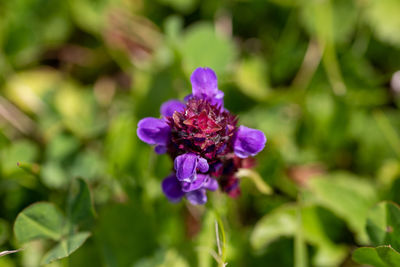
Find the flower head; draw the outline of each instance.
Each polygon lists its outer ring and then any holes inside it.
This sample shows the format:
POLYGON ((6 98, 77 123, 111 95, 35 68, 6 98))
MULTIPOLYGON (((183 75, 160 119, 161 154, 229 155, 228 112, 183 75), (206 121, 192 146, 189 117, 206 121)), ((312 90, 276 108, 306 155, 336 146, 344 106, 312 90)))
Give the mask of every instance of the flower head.
POLYGON ((239 168, 251 168, 255 163, 250 157, 254 156, 264 148, 266 141, 266 137, 261 131, 243 126, 237 126, 237 117, 233 115, 223 107, 223 101, 224 93, 218 89, 217 77, 211 68, 197 68, 191 76, 192 94, 185 98, 185 103, 178 100, 169 100, 162 105, 160 111, 162 118, 144 118, 138 124, 137 135, 143 141, 151 145, 155 145, 155 151, 159 154, 168 153, 174 161, 174 171, 162 181, 162 189, 167 198, 172 202, 177 202, 184 197, 193 204, 204 204, 207 200, 206 190, 215 191, 219 187, 231 197, 235 197, 240 194, 239 183, 236 173, 239 168))

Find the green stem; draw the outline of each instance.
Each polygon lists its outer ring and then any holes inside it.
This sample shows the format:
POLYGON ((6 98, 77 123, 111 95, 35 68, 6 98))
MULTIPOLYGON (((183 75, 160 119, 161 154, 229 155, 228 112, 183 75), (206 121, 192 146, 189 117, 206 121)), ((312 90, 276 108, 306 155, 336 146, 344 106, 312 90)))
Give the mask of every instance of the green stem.
POLYGON ((298 203, 296 212, 297 222, 297 228, 295 236, 295 241, 294 248, 295 256, 294 254, 295 260, 295 267, 307 267, 307 249, 303 234, 302 217, 302 203, 300 193, 299 194, 298 199, 298 203))
POLYGON ((226 257, 226 239, 224 227, 222 222, 221 218, 216 210, 214 210, 215 215, 216 219, 216 238, 219 256, 220 256, 220 261, 219 259, 218 265, 221 267, 223 267, 227 264, 225 263, 226 257), (221 234, 221 238, 220 240, 220 236, 219 231, 221 234), (221 240, 222 238, 222 242, 221 244, 221 240))

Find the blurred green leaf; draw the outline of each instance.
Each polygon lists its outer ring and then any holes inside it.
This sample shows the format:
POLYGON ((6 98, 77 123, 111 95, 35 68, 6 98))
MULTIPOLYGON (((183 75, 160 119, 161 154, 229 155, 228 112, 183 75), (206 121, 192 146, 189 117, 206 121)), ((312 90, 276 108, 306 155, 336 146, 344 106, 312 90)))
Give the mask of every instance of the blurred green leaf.
POLYGON ((317 203, 325 207, 330 210, 335 214, 345 220, 349 227, 356 235, 360 243, 366 243, 367 239, 367 235, 365 229, 365 222, 367 218, 368 211, 371 206, 376 203, 377 199, 376 193, 372 184, 366 180, 347 173, 334 173, 336 174, 326 175, 310 179, 308 185, 311 192, 316 199, 317 203))
POLYGON ((79 140, 77 140, 74 136, 70 135, 63 134, 59 134, 59 135, 54 136, 49 142, 47 146, 46 155, 47 158, 53 160, 62 160, 64 159, 79 148, 79 140))
POLYGON ((71 31, 71 23, 68 19, 68 7, 65 1, 60 2, 40 0, 17 0, 1 4, 7 13, 3 14, 0 40, 3 51, 13 64, 20 65, 35 61, 37 56, 41 53, 43 49, 59 44, 65 40, 69 35, 71 31))
POLYGON ((4 91, 6 96, 15 103, 24 111, 30 113, 36 113, 40 114, 44 111, 45 107, 44 97, 53 90, 59 87, 62 82, 62 76, 58 71, 48 68, 42 68, 38 69, 33 69, 13 74, 7 81, 4 91))
POLYGON ((189 267, 189 265, 185 259, 180 256, 178 252, 173 249, 170 249, 166 251, 159 251, 153 256, 149 258, 143 259, 134 264, 132 267, 167 267, 171 266, 178 267, 189 267))
POLYGON ((400 266, 400 253, 399 253, 389 246, 380 246, 375 248, 369 247, 358 248, 358 249, 354 251, 352 258, 355 262, 362 264, 366 264, 371 265, 375 267, 396 267, 400 266))
POLYGON ((48 252, 47 252, 42 261, 43 264, 48 264, 53 261, 67 257, 79 248, 87 239, 90 235, 90 233, 88 232, 82 232, 67 237, 62 239, 57 246, 52 249, 48 252))
POLYGON ((137 140, 135 134, 136 123, 130 114, 120 114, 119 116, 114 118, 111 122, 108 130, 106 139, 105 148, 106 156, 108 160, 109 169, 117 176, 119 172, 127 169, 130 165, 135 153, 137 140))
POLYGON ((212 24, 203 22, 204 23, 198 23, 191 26, 186 30, 181 46, 181 51, 183 59, 184 68, 188 74, 198 67, 210 67, 218 74, 224 74, 233 62, 237 53, 236 48, 232 42, 225 37, 219 35, 215 31, 212 24))
POLYGON ((14 226, 14 232, 16 237, 19 242, 24 243, 35 239, 42 238, 47 238, 52 239, 58 241, 61 237, 62 231, 64 224, 64 217, 58 209, 54 205, 50 203, 43 202, 34 204, 25 209, 20 213, 16 219, 14 226))
POLYGON ((151 256, 156 246, 155 239, 158 231, 155 225, 159 224, 162 220, 155 222, 146 212, 143 205, 140 201, 130 202, 121 204, 111 203, 104 207, 98 215, 96 226, 94 233, 94 238, 96 239, 103 262, 110 266, 129 266, 136 261, 144 257, 151 256))
POLYGON ((370 210, 368 215, 367 224, 366 228, 371 241, 373 245, 377 246, 382 245, 391 245, 395 250, 400 251, 400 207, 394 203, 388 202, 381 202, 370 210))
POLYGON ((400 13, 400 2, 396 0, 384 0, 376 1, 372 0, 368 0, 360 3, 364 4, 365 11, 364 14, 364 18, 370 26, 378 38, 380 38, 382 41, 390 43, 399 47, 400 45, 400 18, 398 14, 400 13))
POLYGON ((308 1, 302 1, 301 18, 307 31, 313 36, 321 35, 324 41, 328 41, 343 42, 348 41, 356 27, 357 17, 357 10, 353 1, 341 0, 333 0, 321 1, 312 0, 308 1))
POLYGON ((101 31, 106 23, 107 16, 109 9, 113 7, 112 3, 120 3, 120 1, 98 0, 100 1, 82 0, 69 0, 71 8, 71 12, 74 20, 81 28, 96 34, 101 34, 101 31))
POLYGON ((68 82, 56 92, 54 102, 55 107, 59 112, 66 127, 76 134, 79 137, 86 137, 91 136, 98 132, 104 126, 104 122, 101 120, 101 116, 97 112, 98 110, 93 93, 80 87, 78 84, 68 82))
POLYGON ((255 56, 244 60, 239 64, 235 78, 240 90, 245 94, 254 99, 258 101, 261 101, 266 98, 267 95, 270 88, 269 84, 268 75, 266 64, 260 57, 255 56))
POLYGON ((8 175, 18 170, 18 162, 23 163, 32 163, 37 157, 39 153, 38 148, 36 144, 28 140, 22 140, 14 142, 0 152, 1 160, 2 170, 5 175, 8 175))
POLYGON ((41 174, 42 182, 47 186, 50 188, 65 188, 69 181, 67 174, 59 162, 48 162, 41 166, 41 174))
POLYGON ((81 178, 76 179, 78 186, 78 190, 75 194, 71 196, 68 202, 68 206, 67 210, 68 218, 71 223, 75 225, 93 217, 95 214, 94 208, 93 206, 89 188, 86 182, 81 178))
POLYGON ((324 229, 324 222, 320 217, 317 207, 313 205, 304 206, 300 208, 296 205, 286 205, 278 208, 263 217, 256 225, 250 237, 250 242, 253 248, 258 251, 268 246, 279 238, 286 237, 293 237, 300 231, 305 241, 309 244, 315 245, 317 249, 312 261, 314 266, 335 266, 341 263, 346 256, 347 252, 347 248, 345 246, 336 244, 332 241, 330 239, 324 229), (299 219, 301 220, 301 224, 297 224, 299 219), (301 215, 297 213, 301 211, 301 215), (297 228, 301 226, 300 230, 297 228))
POLYGON ((254 249, 259 250, 279 238, 283 236, 293 236, 297 228, 296 219, 296 206, 292 205, 287 205, 279 208, 273 211, 262 218, 256 225, 250 237, 250 243, 254 249))
POLYGON ((104 159, 100 156, 99 152, 95 151, 87 150, 89 151, 82 151, 75 159, 73 163, 70 167, 70 175, 73 177, 85 177, 89 181, 95 180, 104 175, 105 172, 104 159))

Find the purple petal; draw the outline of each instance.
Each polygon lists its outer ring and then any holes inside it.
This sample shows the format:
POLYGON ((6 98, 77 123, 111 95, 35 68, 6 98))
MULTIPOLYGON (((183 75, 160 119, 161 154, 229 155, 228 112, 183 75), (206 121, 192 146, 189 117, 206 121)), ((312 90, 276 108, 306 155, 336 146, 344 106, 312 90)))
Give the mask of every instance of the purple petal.
POLYGON ((143 119, 139 121, 137 130, 137 134, 139 138, 144 142, 153 145, 165 145, 169 142, 170 136, 170 128, 168 124, 164 120, 150 117, 143 119))
POLYGON ((198 68, 192 73, 191 77, 192 91, 194 96, 196 97, 203 98, 208 98, 206 97, 213 98, 218 92, 217 81, 217 77, 213 70, 209 68, 198 68))
POLYGON ((196 172, 197 163, 198 159, 198 156, 192 153, 187 153, 176 157, 174 161, 174 166, 178 180, 183 181, 191 182, 194 177, 194 175, 196 172))
POLYGON ((183 197, 185 193, 181 190, 181 186, 179 182, 174 174, 171 174, 171 175, 165 178, 162 183, 162 190, 168 199, 172 202, 178 202, 183 197))
POLYGON ((191 99, 193 98, 193 94, 190 94, 184 97, 184 101, 187 102, 191 99))
POLYGON ((250 156, 254 156, 263 149, 267 140, 263 132, 259 130, 249 128, 244 126, 240 126, 237 131, 234 138, 233 144, 235 153, 238 157, 242 158, 246 158, 250 156))
POLYGON ((155 152, 158 154, 165 154, 167 151, 167 146, 161 145, 157 145, 155 148, 155 152))
POLYGON ((198 189, 202 187, 205 181, 206 181, 210 178, 209 177, 208 175, 201 174, 197 174, 195 180, 191 182, 183 182, 181 183, 182 189, 182 191, 187 192, 193 191, 198 189))
POLYGON ((218 182, 214 179, 210 177, 207 177, 209 178, 205 180, 202 186, 204 188, 208 190, 213 191, 217 190, 219 186, 218 187, 218 182))
POLYGON ((171 117, 175 111, 182 112, 183 112, 186 106, 186 105, 178 100, 173 99, 165 102, 161 105, 160 112, 164 117, 171 117))
POLYGON ((202 188, 200 189, 186 193, 186 197, 191 204, 198 205, 206 204, 207 200, 206 190, 202 188))
POLYGON ((206 159, 205 159, 201 157, 199 157, 198 160, 198 166, 197 166, 200 172, 204 173, 208 171, 209 170, 209 166, 206 159))
POLYGON ((220 107, 221 107, 221 111, 223 109, 224 101, 223 96, 224 98, 224 93, 222 91, 218 90, 216 95, 214 97, 210 98, 208 98, 211 102, 211 104, 216 105, 220 107))

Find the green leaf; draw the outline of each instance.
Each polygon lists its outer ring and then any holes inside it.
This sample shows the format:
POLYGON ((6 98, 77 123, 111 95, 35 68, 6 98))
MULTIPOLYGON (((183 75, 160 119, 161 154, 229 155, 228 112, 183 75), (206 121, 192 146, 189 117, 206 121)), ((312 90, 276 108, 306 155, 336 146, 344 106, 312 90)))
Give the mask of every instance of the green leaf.
POLYGON ((357 20, 357 10, 354 3, 351 1, 344 0, 328 1, 321 1, 309 0, 311 1, 306 1, 302 4, 301 15, 301 20, 310 35, 317 35, 325 41, 333 41, 342 43, 350 39, 355 29, 357 20))
POLYGON ((166 267, 170 266, 181 267, 188 267, 189 265, 185 259, 176 251, 173 249, 169 249, 171 250, 163 251, 158 251, 154 256, 140 260, 135 264, 134 263, 133 267, 166 267))
POLYGON ((115 176, 118 176, 119 171, 125 170, 131 167, 132 160, 134 156, 136 150, 136 146, 137 140, 135 131, 136 127, 136 123, 132 117, 132 115, 123 113, 113 119, 110 124, 105 141, 105 146, 107 161, 109 168, 115 176))
POLYGON ((72 224, 77 224, 82 222, 89 218, 92 218, 95 214, 91 199, 89 188, 87 184, 82 178, 77 179, 78 185, 78 191, 75 195, 70 198, 68 205, 68 218, 72 224))
POLYGON ((319 216, 320 212, 315 205, 303 206, 299 214, 298 205, 290 205, 282 206, 274 210, 270 213, 264 216, 256 225, 250 237, 250 242, 253 248, 257 251, 261 250, 266 247, 279 238, 284 237, 293 237, 299 233, 298 227, 301 227, 301 232, 305 241, 309 244, 316 246, 317 250, 312 260, 314 266, 336 266, 340 264, 347 255, 347 247, 334 244, 329 238, 326 232, 325 233, 323 222, 319 216), (298 219, 301 219, 301 223, 299 223, 298 219))
POLYGON ((243 60, 238 67, 235 77, 241 91, 245 94, 254 99, 259 101, 265 99, 267 95, 270 88, 268 79, 266 78, 268 73, 265 62, 258 57, 254 57, 247 59, 243 60))
POLYGON ((365 19, 369 24, 372 29, 375 33, 377 37, 381 39, 382 41, 390 43, 397 46, 400 46, 400 15, 399 17, 400 9, 400 1, 396 0, 369 0, 365 2, 365 11, 364 13, 365 19))
POLYGON ((380 246, 375 248, 369 247, 358 248, 358 249, 354 251, 352 258, 355 262, 362 264, 366 264, 371 265, 377 267, 400 267, 400 254, 391 247, 389 246, 380 246))
POLYGON ((71 31, 72 25, 68 17, 68 4, 64 1, 60 2, 36 0, 15 0, 17 1, 8 2, 7 5, 2 5, 2 23, 7 30, 0 31, 4 40, 2 45, 4 50, 4 55, 8 57, 11 62, 17 65, 25 64, 35 59, 42 51, 51 46, 57 45, 63 42, 69 35, 71 31))
POLYGON ((37 145, 30 141, 26 140, 22 140, 14 142, 6 148, 1 151, 0 155, 1 163, 3 170, 2 170, 5 175, 8 175, 14 172, 19 168, 17 164, 19 162, 30 162, 34 161, 37 157, 39 152, 37 145))
POLYGON ((313 196, 318 204, 330 210, 346 222, 351 230, 355 232, 360 242, 365 243, 367 242, 367 235, 365 229, 365 221, 366 221, 369 208, 376 202, 377 198, 374 188, 368 181, 347 173, 335 173, 337 174, 328 175, 310 179, 309 184, 309 188, 313 194, 313 196))
POLYGON ((399 206, 393 203, 387 202, 381 202, 370 210, 367 221, 367 231, 371 241, 375 246, 384 245, 390 245, 396 250, 400 251, 400 210, 399 206))
POLYGON ((200 66, 206 66, 211 68, 218 74, 224 73, 233 61, 237 53, 235 46, 230 40, 219 35, 215 31, 212 24, 206 23, 199 23, 188 28, 184 36, 181 49, 185 68, 188 74, 190 73, 196 68, 200 66))
POLYGON ((45 202, 41 203, 37 203, 30 206, 25 209, 17 216, 14 227, 14 232, 16 237, 19 242, 24 243, 35 239, 42 238, 48 238, 58 241, 61 237, 64 219, 63 215, 61 213, 53 204, 45 202))
POLYGON ((61 164, 55 161, 49 161, 42 165, 41 172, 41 177, 42 181, 47 187, 52 188, 65 188, 68 183, 69 183, 69 179, 64 169, 61 164))
POLYGON ((43 264, 47 264, 53 261, 67 257, 79 248, 87 239, 90 235, 90 233, 88 232, 82 232, 71 236, 69 236, 65 239, 61 240, 61 242, 47 253, 46 254, 42 260, 43 264))
POLYGON ((292 205, 286 205, 288 206, 283 206, 275 210, 268 214, 259 221, 256 225, 250 237, 250 242, 254 249, 259 250, 279 238, 283 236, 293 236, 296 230, 297 225, 296 222, 296 206, 292 205))
POLYGON ((77 84, 72 82, 66 83, 56 93, 54 97, 54 106, 60 114, 65 125, 68 128, 75 134, 80 137, 85 137, 90 136, 98 132, 103 126, 101 120, 101 114, 98 113, 98 107, 93 94, 89 91, 84 90, 77 84))
POLYGON ((69 0, 69 5, 70 3, 72 17, 75 21, 77 25, 83 29, 93 33, 98 34, 102 30, 107 19, 107 15, 110 9, 115 4, 120 4, 120 1, 113 1, 101 0, 97 1, 83 0, 69 0))

